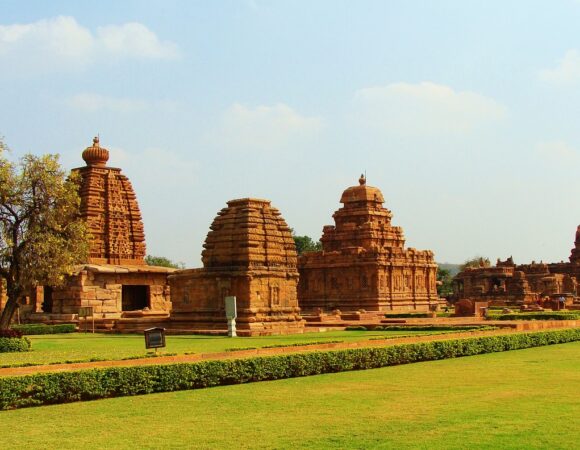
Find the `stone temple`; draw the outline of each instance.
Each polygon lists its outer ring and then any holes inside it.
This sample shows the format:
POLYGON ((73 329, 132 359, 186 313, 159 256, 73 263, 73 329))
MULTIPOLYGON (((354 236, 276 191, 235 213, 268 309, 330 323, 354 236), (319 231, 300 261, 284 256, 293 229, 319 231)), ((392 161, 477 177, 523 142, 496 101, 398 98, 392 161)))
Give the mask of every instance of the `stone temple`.
POLYGON ((127 177, 121 173, 121 169, 107 166, 109 151, 100 146, 99 139, 95 138, 92 145, 85 149, 81 155, 87 166, 74 169, 80 176, 81 215, 87 223, 90 234, 88 261, 77 268, 76 274, 70 278, 66 286, 59 288, 39 286, 33 294, 30 303, 31 321, 71 321, 78 313, 80 307, 92 306, 99 326, 122 328, 123 322, 130 323, 137 318, 140 323, 169 316, 171 305, 167 275, 175 269, 145 265, 144 257, 146 249, 144 229, 137 200, 131 184, 127 177))
POLYGON ((458 274, 454 279, 454 300, 486 301, 493 306, 518 306, 537 303, 547 307, 561 307, 565 305, 555 305, 556 300, 560 301, 563 299, 566 306, 571 306, 580 293, 579 283, 580 277, 580 225, 576 231, 575 243, 568 262, 551 263, 535 262, 528 264, 515 265, 512 256, 504 261, 498 260, 494 267, 476 267, 468 268, 458 274))
POLYGON ((340 201, 344 206, 333 214, 335 225, 324 226, 321 239, 323 251, 302 254, 299 259, 300 282, 299 287, 300 308, 307 311, 330 311, 336 309, 347 311, 427 310, 438 303, 436 287, 436 274, 437 268, 432 251, 406 248, 402 229, 391 224, 392 213, 383 206, 384 198, 379 189, 367 185, 365 177, 361 175, 358 186, 349 187, 343 192, 340 201))
POLYGON ((281 334, 303 332, 304 323, 300 316, 297 294, 298 275, 295 245, 289 228, 278 210, 270 205, 270 201, 249 198, 227 201, 227 207, 220 211, 211 226, 205 242, 202 254, 203 268, 178 271, 169 277, 171 287, 173 310, 171 315, 172 329, 223 330, 226 326, 224 297, 237 296, 237 330, 239 335, 281 334))

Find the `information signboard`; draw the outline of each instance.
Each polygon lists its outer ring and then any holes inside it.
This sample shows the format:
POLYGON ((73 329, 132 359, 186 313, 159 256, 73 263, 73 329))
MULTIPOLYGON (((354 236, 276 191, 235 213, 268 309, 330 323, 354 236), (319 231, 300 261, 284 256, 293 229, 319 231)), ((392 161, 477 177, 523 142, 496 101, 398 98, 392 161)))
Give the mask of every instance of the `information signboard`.
POLYGON ((226 296, 225 299, 225 303, 226 317, 228 320, 237 318, 236 296, 226 296))
POLYGON ((92 332, 95 333, 94 309, 92 306, 91 306, 85 306, 79 308, 78 316, 79 320, 79 328, 80 326, 80 319, 86 319, 84 320, 85 326, 85 332, 89 331, 88 330, 88 317, 92 318, 92 332))
POLYGON ((155 348, 155 349, 159 348, 166 347, 165 334, 165 328, 152 328, 144 330, 145 342, 147 349, 151 348, 155 348))

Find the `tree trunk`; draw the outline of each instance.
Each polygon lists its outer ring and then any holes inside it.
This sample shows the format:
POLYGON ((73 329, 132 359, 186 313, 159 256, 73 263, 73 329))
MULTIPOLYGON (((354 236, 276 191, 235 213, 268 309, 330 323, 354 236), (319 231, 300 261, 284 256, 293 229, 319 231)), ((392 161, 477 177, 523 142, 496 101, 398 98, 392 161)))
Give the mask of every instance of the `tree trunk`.
POLYGON ((16 310, 18 305, 17 301, 19 297, 13 296, 15 297, 8 296, 8 298, 4 308, 0 317, 0 329, 5 329, 9 328, 12 318, 16 310))

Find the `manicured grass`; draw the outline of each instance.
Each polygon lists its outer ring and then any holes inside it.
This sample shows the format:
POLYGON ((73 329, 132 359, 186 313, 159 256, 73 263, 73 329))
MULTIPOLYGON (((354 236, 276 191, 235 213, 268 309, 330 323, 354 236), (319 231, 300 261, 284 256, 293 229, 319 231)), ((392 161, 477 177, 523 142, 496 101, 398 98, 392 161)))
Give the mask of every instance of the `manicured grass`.
POLYGON ((580 433, 580 404, 577 400, 577 388, 580 384, 580 342, 379 369, 199 390, 112 399, 1 412, 0 421, 7 432, 1 435, 3 448, 367 448, 421 448, 425 449, 480 448, 533 449, 576 448, 580 433))
MULTIPOLYGON (((46 335, 28 336, 32 343, 32 351, 25 353, 0 353, 0 367, 17 364, 48 364, 61 362, 88 361, 92 359, 99 360, 115 360, 146 355, 143 335, 123 335, 74 333, 76 334, 46 335)), ((395 337, 405 335, 418 335, 435 334, 435 332, 387 331, 332 331, 323 333, 309 333, 285 336, 230 338, 223 336, 203 336, 193 335, 167 336, 167 346, 161 353, 203 353, 220 352, 231 349, 260 348, 265 346, 280 345, 292 345, 300 343, 335 341, 351 342, 380 337, 395 337)))

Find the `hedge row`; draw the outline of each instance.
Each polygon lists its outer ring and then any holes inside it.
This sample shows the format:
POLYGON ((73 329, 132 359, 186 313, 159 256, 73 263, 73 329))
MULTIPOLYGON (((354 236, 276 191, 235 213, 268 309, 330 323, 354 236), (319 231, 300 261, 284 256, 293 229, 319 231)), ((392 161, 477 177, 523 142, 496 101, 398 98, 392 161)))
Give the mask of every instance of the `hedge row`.
POLYGON ((369 369, 416 362, 436 360, 556 344, 580 340, 580 329, 527 333, 399 345, 386 347, 323 351, 244 359, 208 361, 193 363, 96 369, 75 372, 43 373, 20 377, 0 378, 0 409, 9 409, 96 399, 211 387, 347 371, 369 369))
POLYGON ((31 344, 29 339, 24 337, 0 337, 0 353, 11 352, 26 352, 30 350, 31 344))
POLYGON ((15 325, 11 328, 21 332, 25 335, 39 335, 50 334, 71 333, 76 332, 76 325, 72 324, 59 324, 55 325, 37 324, 25 324, 21 325, 15 325))
POLYGON ((560 312, 556 313, 546 312, 531 313, 510 313, 498 315, 492 315, 488 316, 489 319, 496 320, 580 320, 580 314, 576 312, 570 312, 564 313, 560 312))

